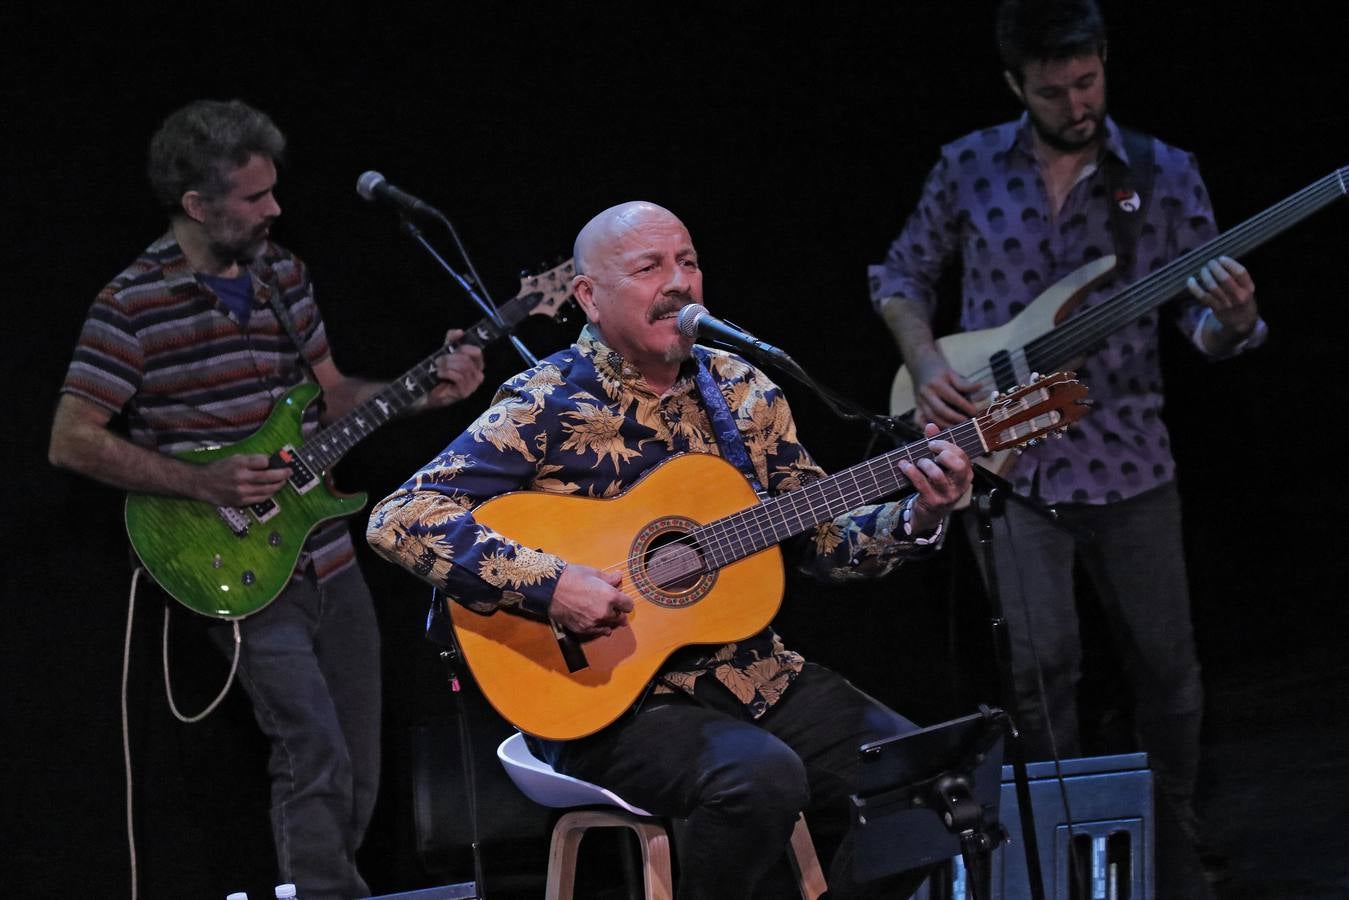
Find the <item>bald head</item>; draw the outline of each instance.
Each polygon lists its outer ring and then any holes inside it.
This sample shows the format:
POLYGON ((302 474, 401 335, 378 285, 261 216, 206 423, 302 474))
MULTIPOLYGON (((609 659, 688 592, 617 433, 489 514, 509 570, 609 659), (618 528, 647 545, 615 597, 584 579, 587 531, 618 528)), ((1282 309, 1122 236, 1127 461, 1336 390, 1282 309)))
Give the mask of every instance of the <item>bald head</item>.
POLYGON ((575 240, 573 253, 575 270, 578 274, 590 274, 612 251, 617 241, 636 226, 660 220, 682 226, 680 220, 667 209, 647 201, 629 201, 609 208, 599 213, 583 226, 575 240))
POLYGON ((666 209, 648 202, 634 201, 608 208, 588 222, 578 234, 573 252, 577 273, 572 282, 573 294, 604 342, 643 374, 652 389, 661 392, 673 384, 681 361, 690 354, 693 340, 677 331, 676 313, 685 305, 702 302, 702 276, 693 242, 682 222, 666 209))

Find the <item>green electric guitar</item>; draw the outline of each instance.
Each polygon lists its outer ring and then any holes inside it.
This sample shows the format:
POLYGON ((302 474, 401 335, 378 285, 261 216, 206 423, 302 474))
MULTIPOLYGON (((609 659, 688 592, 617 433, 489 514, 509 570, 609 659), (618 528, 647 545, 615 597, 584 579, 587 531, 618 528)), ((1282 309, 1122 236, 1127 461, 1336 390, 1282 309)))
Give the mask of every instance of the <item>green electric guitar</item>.
MULTIPOLYGON (((131 543, 148 573, 173 597, 196 612, 224 619, 241 619, 267 606, 288 583, 308 535, 322 522, 354 514, 366 505, 365 493, 341 494, 334 490, 329 475, 335 465, 356 443, 418 401, 436 384, 435 361, 453 348, 443 346, 347 415, 304 440, 301 429, 303 412, 321 391, 309 381, 291 388, 279 400, 262 427, 247 438, 230 446, 202 448, 177 455, 179 459, 200 465, 237 454, 267 454, 277 464, 291 466, 293 473, 284 487, 269 500, 245 508, 217 507, 200 500, 134 493, 126 498, 125 521, 131 543)), ((507 334, 530 314, 555 316, 569 298, 573 263, 569 260, 541 274, 522 278, 520 293, 499 309, 497 322, 488 317, 467 330, 460 343, 483 346, 507 334)))

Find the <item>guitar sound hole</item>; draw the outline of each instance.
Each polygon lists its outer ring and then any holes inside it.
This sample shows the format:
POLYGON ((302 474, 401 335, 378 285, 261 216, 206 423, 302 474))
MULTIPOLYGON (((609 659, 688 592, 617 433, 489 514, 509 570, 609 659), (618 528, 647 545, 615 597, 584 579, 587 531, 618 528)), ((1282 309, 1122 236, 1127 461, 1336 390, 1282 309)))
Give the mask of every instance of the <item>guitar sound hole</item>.
POLYGON ((703 569, 701 557, 697 550, 678 533, 668 533, 660 536, 654 541, 648 551, 644 566, 650 581, 663 590, 678 593, 689 590, 697 584, 703 569))
POLYGON ((670 516, 651 521, 637 534, 630 551, 632 584, 641 597, 657 605, 669 608, 682 608, 697 602, 707 595, 716 581, 716 572, 707 568, 702 554, 689 534, 699 528, 698 523, 681 516, 670 516))

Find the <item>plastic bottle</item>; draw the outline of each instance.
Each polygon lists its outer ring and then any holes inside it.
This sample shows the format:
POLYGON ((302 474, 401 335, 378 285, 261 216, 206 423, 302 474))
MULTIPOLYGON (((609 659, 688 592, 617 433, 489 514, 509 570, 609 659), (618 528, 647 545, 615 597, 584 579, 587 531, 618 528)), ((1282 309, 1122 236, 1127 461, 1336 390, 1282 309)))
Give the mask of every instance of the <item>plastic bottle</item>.
POLYGON ((290 883, 286 883, 275 886, 275 897, 279 900, 296 900, 297 896, 296 886, 290 883))

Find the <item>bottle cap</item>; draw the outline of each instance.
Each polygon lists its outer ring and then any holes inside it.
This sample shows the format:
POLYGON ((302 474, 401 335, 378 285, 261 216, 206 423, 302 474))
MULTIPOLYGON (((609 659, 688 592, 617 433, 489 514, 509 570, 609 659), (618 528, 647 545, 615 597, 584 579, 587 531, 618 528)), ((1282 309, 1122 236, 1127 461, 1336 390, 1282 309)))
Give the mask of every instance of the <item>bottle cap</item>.
POLYGON ((234 892, 227 895, 226 900, 248 900, 247 893, 245 892, 234 892))
POLYGON ((277 885, 275 889, 275 897, 279 900, 291 900, 291 898, 296 898, 297 894, 296 885, 289 883, 277 885))

